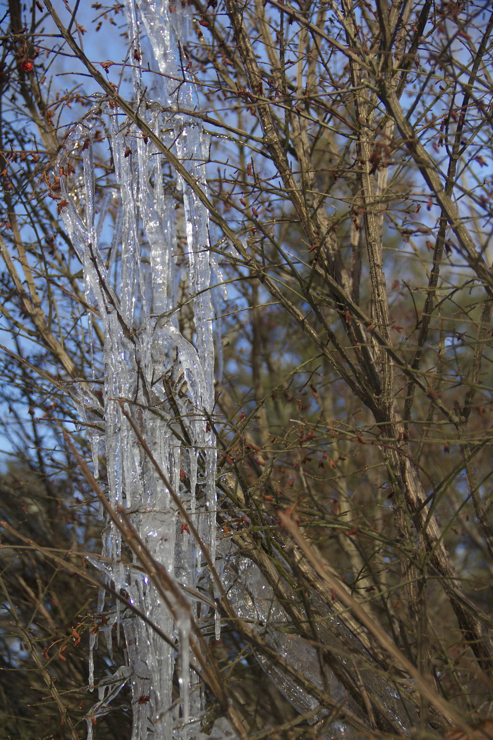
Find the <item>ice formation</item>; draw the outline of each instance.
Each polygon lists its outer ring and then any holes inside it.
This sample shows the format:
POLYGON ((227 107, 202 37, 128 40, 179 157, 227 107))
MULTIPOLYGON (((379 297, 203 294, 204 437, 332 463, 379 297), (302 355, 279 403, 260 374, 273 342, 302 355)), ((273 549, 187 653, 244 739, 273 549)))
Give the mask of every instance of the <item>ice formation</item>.
MULTIPOLYGON (((290 619, 258 566, 250 559, 235 551, 233 547, 223 544, 221 548, 222 583, 238 617, 247 620, 263 638, 268 646, 272 648, 319 690, 329 689, 330 697, 362 721, 366 721, 363 712, 335 672, 326 662, 321 666, 318 653, 312 642, 290 631, 290 619)), ((345 672, 353 673, 356 660, 361 679, 369 696, 378 697, 378 704, 384 707, 395 728, 404 736, 412 736, 413 730, 420 722, 415 708, 390 684, 381 677, 378 665, 359 639, 331 609, 313 591, 310 596, 315 626, 321 645, 330 645, 330 651, 338 658, 340 677, 345 672)), ((257 652, 256 659, 280 691, 299 713, 317 712, 308 722, 315 723, 329 716, 328 710, 319 706, 317 700, 290 676, 283 673, 275 663, 257 652)), ((335 720, 318 732, 323 740, 348 740, 362 735, 343 720, 335 720)))
MULTIPOLYGON (((207 586, 207 573, 201 569, 202 554, 168 491, 151 464, 121 407, 130 415, 189 514, 214 561, 216 448, 208 417, 213 408, 214 345, 213 336, 215 268, 209 248, 207 212, 185 180, 170 168, 164 156, 118 108, 102 100, 69 134, 57 164, 60 188, 59 210, 83 268, 87 303, 92 308, 85 323, 93 380, 79 387, 92 448, 95 473, 98 477, 98 454, 106 454, 107 497, 116 511, 120 506, 151 554, 179 584, 187 598, 188 610, 171 598, 166 607, 134 557, 133 565, 122 565, 131 559, 113 522, 105 521, 103 550, 103 577, 170 636, 175 646, 167 644, 143 622, 118 605, 102 619, 100 629, 111 652, 113 627, 122 628, 127 664, 110 679, 98 677, 99 697, 87 719, 90 738, 94 720, 110 711, 109 704, 125 684, 131 685, 133 716, 132 740, 186 738, 188 726, 201 715, 203 699, 196 675, 190 670, 189 641, 191 619, 197 614, 197 603, 187 591, 207 586), (104 361, 92 350, 96 343, 91 314, 96 312, 104 334, 104 361), (113 165, 108 169, 108 144, 113 165)), ((198 119, 185 112, 196 110, 198 103, 193 83, 187 77, 183 45, 191 18, 186 3, 126 0, 134 101, 139 114, 204 190, 208 143, 198 119), (142 75, 149 67, 160 74, 142 75)), ((91 658, 98 637, 92 634, 89 684, 95 684, 91 658)), ((101 615, 106 608, 103 592, 98 605, 101 615)))

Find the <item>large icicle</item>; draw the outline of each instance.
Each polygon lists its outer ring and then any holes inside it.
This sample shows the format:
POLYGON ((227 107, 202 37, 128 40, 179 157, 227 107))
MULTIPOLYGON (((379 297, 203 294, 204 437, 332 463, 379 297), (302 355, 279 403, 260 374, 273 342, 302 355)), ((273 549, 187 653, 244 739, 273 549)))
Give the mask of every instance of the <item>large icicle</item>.
MULTIPOLYGON (((103 362, 94 353, 93 382, 80 388, 98 475, 98 451, 105 451, 108 500, 116 510, 120 504, 151 554, 177 582, 196 591, 202 578, 200 551, 178 513, 174 501, 144 453, 122 407, 130 414, 168 479, 176 489, 213 557, 215 552, 215 494, 216 454, 207 416, 213 409, 214 367, 212 282, 215 267, 208 249, 208 214, 190 187, 171 170, 162 154, 118 109, 103 103, 86 116, 69 135, 58 161, 61 195, 59 210, 84 269, 87 301, 99 315, 104 333, 103 362), (100 160, 109 143, 114 168, 110 175, 100 160)), ((107 520, 103 538, 103 578, 132 602, 176 642, 176 650, 157 636, 146 624, 117 604, 114 614, 106 614, 103 629, 110 647, 113 623, 123 627, 127 665, 116 670, 111 691, 99 677, 99 699, 91 716, 103 716, 124 682, 131 686, 133 713, 132 740, 187 738, 187 723, 197 721, 203 704, 195 675, 190 677, 189 643, 190 623, 197 607, 192 601, 186 614, 182 605, 170 604, 171 613, 135 561, 134 566, 122 564, 122 542, 117 528, 107 520), (172 701, 174 680, 182 701, 172 701)), ((126 0, 129 35, 134 47, 132 77, 140 115, 202 187, 206 187, 204 166, 208 144, 198 121, 184 112, 197 106, 196 91, 182 69, 180 46, 190 20, 186 5, 146 0, 126 0), (160 72, 150 90, 142 85, 138 60, 160 72)), ((102 613, 105 602, 103 594, 99 606, 102 613)), ((97 648, 97 638, 93 635, 92 648, 97 648)))

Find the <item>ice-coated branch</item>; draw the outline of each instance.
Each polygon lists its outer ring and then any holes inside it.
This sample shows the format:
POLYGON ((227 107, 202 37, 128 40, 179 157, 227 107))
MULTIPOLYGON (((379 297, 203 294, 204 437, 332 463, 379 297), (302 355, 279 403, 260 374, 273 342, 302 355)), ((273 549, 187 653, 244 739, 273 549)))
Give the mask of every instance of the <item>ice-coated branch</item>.
MULTIPOLYGON (((124 681, 132 684, 133 740, 144 740, 151 731, 154 738, 186 737, 188 723, 198 720, 203 712, 202 688, 195 673, 190 671, 190 630, 198 605, 189 594, 209 580, 208 569, 202 569, 202 553, 165 485, 140 445, 132 425, 140 431, 161 471, 168 478, 214 563, 215 555, 216 450, 206 416, 213 408, 214 345, 213 341, 214 297, 209 289, 216 280, 209 245, 207 211, 184 178, 173 171, 155 146, 120 109, 101 101, 67 136, 54 173, 60 194, 58 208, 84 270, 86 300, 100 315, 104 336, 104 358, 94 353, 91 322, 87 322, 87 341, 94 382, 79 388, 87 422, 104 413, 104 435, 93 428, 90 433, 95 474, 98 478, 99 454, 105 453, 108 504, 123 513, 152 559, 189 595, 178 600, 170 593, 165 601, 134 557, 133 565, 123 564, 121 530, 108 518, 103 535, 103 554, 110 566, 94 561, 106 580, 172 639, 166 643, 118 602, 101 623, 110 652, 113 625, 124 628, 126 666, 116 671, 113 689, 99 683, 99 700, 88 717, 88 735, 92 734, 93 720, 105 714, 124 681), (110 145, 113 169, 103 168, 101 147, 110 145), (174 674, 180 698, 173 700, 174 674)), ((174 155, 191 178, 206 190, 204 165, 208 157, 208 141, 198 120, 181 111, 198 108, 197 94, 182 65, 182 41, 186 37, 190 14, 186 6, 127 1, 128 34, 133 46, 132 82, 141 118, 174 155), (160 72, 150 87, 143 87, 139 64, 149 63, 160 72)), ((214 609, 208 608, 212 628, 219 625, 214 609)), ((101 614, 105 608, 105 595, 101 593, 98 607, 101 614)), ((97 646, 97 635, 91 635, 91 653, 97 646)), ((89 685, 95 683, 91 658, 89 685)))

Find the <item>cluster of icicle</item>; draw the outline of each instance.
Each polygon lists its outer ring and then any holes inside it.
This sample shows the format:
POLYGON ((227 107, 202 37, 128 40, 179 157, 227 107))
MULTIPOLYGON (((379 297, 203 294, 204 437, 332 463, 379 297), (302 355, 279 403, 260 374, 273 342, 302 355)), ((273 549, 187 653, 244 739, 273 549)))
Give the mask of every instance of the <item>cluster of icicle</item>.
MULTIPOLYGON (((189 668, 190 615, 196 615, 197 605, 189 590, 201 589, 207 581, 200 550, 178 512, 171 495, 144 452, 121 406, 131 415, 159 465, 189 513, 214 562, 215 554, 215 490, 216 456, 212 432, 207 419, 213 408, 214 331, 214 293, 210 288, 219 279, 209 248, 207 212, 190 186, 168 166, 165 157, 119 109, 102 102, 70 134, 59 158, 60 192, 59 210, 83 268, 87 303, 92 309, 85 321, 93 380, 79 388, 92 445, 95 473, 98 477, 98 454, 106 456, 107 498, 115 510, 123 506, 129 521, 153 556, 184 589, 191 611, 173 605, 174 617, 136 563, 124 566, 121 537, 111 520, 105 523, 102 559, 93 561, 110 584, 170 636, 176 647, 163 641, 145 623, 119 604, 108 613, 103 592, 100 597, 100 634, 104 632, 110 656, 114 628, 123 631, 126 662, 111 679, 96 676, 100 697, 87 718, 89 739, 96 721, 110 710, 109 704, 125 684, 131 685, 133 718, 132 740, 186 738, 187 726, 197 721, 203 710, 203 696, 196 676, 189 668), (92 323, 95 312, 104 334, 104 367, 93 349, 98 343, 92 323), (107 156, 109 143, 112 162, 111 172, 100 163, 99 155, 107 156)), ((180 3, 126 0, 135 105, 144 120, 204 190, 208 142, 197 119, 182 112, 197 109, 197 93, 183 70, 182 43, 190 23, 189 10, 180 3), (149 66, 161 74, 147 74, 144 85, 141 72, 149 66)), ((94 685, 92 652, 97 646, 97 635, 92 635, 89 684, 94 685)), ((208 615, 218 628, 217 615, 202 606, 201 624, 208 615)))

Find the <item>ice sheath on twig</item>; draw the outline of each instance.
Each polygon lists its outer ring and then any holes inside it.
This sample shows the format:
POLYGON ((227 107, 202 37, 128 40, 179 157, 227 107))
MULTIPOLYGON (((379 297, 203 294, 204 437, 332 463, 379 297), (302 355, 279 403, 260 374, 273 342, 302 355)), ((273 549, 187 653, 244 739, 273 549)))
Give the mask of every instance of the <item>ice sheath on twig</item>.
MULTIPOLYGON (((59 211, 83 267, 87 302, 99 314, 104 334, 104 359, 94 353, 91 317, 87 319, 87 343, 92 365, 92 383, 80 385, 80 399, 90 436, 96 478, 101 454, 106 455, 107 497, 115 512, 122 506, 129 523, 151 555, 181 585, 196 590, 209 577, 201 562, 201 553, 158 474, 145 456, 120 403, 140 430, 167 478, 178 493, 215 562, 215 491, 216 451, 206 417, 213 409, 214 342, 213 337, 215 264, 209 251, 208 214, 188 184, 168 166, 160 152, 120 110, 104 100, 75 126, 64 142, 54 177, 60 176, 59 211), (110 145, 113 171, 99 166, 99 147, 110 145)), ((187 724, 201 715, 203 698, 196 675, 189 669, 189 632, 197 604, 188 596, 189 609, 171 595, 166 606, 142 568, 122 564, 122 536, 112 521, 107 521, 103 536, 104 574, 108 583, 121 592, 176 642, 176 650, 119 605, 101 621, 110 652, 113 626, 123 627, 127 665, 118 669, 112 681, 99 682, 99 700, 87 718, 89 737, 95 720, 109 711, 108 705, 126 681, 132 685, 133 740, 146 740, 149 730, 155 738, 185 737, 187 724), (173 676, 178 675, 179 701, 173 699, 173 676)), ((140 115, 204 190, 208 143, 199 121, 184 112, 198 108, 197 94, 184 69, 183 44, 191 18, 187 6, 141 1, 138 6, 131 0, 126 5, 132 64, 133 95, 140 115), (158 70, 150 86, 142 84, 141 64, 158 70)), ((92 652, 97 645, 97 635, 92 635, 89 684, 93 686, 92 652)), ((99 611, 104 612, 104 593, 100 594, 99 611)))

